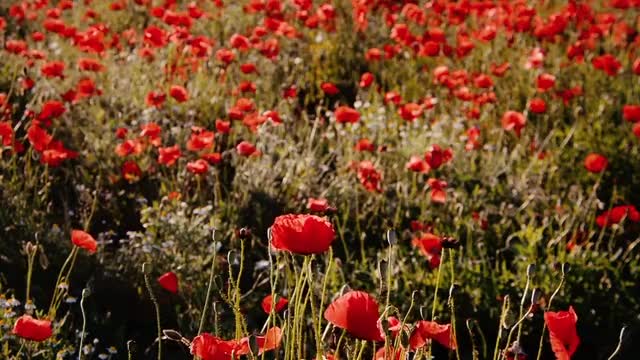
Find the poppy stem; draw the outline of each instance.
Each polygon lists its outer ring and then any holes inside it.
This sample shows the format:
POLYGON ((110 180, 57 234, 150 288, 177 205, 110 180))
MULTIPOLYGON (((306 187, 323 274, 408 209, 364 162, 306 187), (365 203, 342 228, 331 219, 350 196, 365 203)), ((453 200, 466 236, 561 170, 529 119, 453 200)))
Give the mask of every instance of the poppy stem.
MULTIPOLYGON (((519 317, 522 318, 523 316, 523 312, 525 301, 530 284, 530 275, 528 270, 527 273, 527 279, 524 292, 523 295, 521 299, 519 317)), ((522 324, 520 321, 518 325, 518 330, 516 340, 519 344, 521 336, 522 324)))
POLYGON ((434 298, 433 302, 432 309, 431 321, 434 321, 437 305, 438 293, 441 277, 442 267, 442 263, 444 263, 445 253, 446 252, 442 252, 441 261, 440 260, 440 265, 438 265, 438 270, 436 279, 436 283, 434 293, 434 298))
POLYGON ((613 353, 609 356, 608 360, 612 360, 618 354, 621 349, 625 331, 627 327, 628 326, 623 326, 620 332, 618 345, 617 346, 613 353))
POLYGON ((158 352, 157 359, 161 360, 162 348, 162 335, 160 319, 160 314, 159 305, 155 296, 152 290, 151 284, 149 280, 148 273, 149 269, 146 262, 142 264, 142 268, 145 284, 151 300, 154 305, 156 316, 157 329, 158 343, 158 352))
MULTIPOLYGON (((565 279, 565 264, 563 264, 562 267, 562 274, 560 282, 558 286, 554 292, 551 296, 548 304, 547 309, 551 309, 551 305, 554 298, 560 290, 564 283, 565 279)), ((546 330, 546 322, 544 322, 539 342, 538 353, 536 359, 536 360, 540 360, 542 354, 542 350, 544 338, 546 330)))
POLYGON ((48 313, 50 317, 55 318, 55 314, 54 305, 55 305, 64 271, 69 264, 74 255, 77 251, 78 247, 73 245, 73 248, 69 255, 63 264, 60 270, 55 284, 54 291, 48 313))
POLYGON ((208 308, 212 289, 215 271, 216 257, 216 249, 215 234, 217 230, 213 229, 212 236, 214 252, 212 258, 212 262, 210 271, 210 275, 205 300, 204 306, 203 307, 199 325, 197 335, 200 335, 202 331, 206 317, 206 315, 208 308))
POLYGON ((28 266, 27 273, 27 277, 26 294, 25 303, 30 303, 30 295, 31 283, 35 258, 38 248, 37 246, 31 246, 31 243, 29 242, 26 247, 30 249, 27 253, 28 266))
POLYGON ((78 360, 82 360, 82 352, 84 340, 86 333, 86 313, 84 303, 85 305, 85 300, 89 295, 89 291, 86 287, 82 293, 82 295, 80 303, 81 312, 83 321, 82 323, 82 327, 79 346, 78 351, 78 360))
POLYGON ((502 332, 506 318, 509 306, 509 297, 510 296, 506 295, 504 297, 502 309, 501 314, 499 321, 499 327, 493 354, 492 358, 495 360, 498 358, 498 354, 502 332))

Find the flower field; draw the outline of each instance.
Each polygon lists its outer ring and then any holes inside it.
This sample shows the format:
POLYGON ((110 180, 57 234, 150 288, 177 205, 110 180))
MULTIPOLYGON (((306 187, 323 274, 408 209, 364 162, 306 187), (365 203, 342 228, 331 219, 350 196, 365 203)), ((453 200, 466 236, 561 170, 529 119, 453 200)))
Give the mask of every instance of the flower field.
POLYGON ((505 359, 638 359, 640 347, 640 1, 636 0, 432 0, 8 0, 0 2, 0 359, 312 360, 505 359))

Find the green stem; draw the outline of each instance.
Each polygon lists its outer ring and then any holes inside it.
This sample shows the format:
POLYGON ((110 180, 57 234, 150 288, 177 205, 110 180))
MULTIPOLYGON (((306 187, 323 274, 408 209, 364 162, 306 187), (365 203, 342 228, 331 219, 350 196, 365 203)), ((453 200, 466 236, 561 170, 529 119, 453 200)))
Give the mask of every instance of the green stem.
POLYGON ((160 319, 160 314, 159 305, 155 296, 152 290, 151 284, 148 275, 147 271, 148 271, 147 263, 143 263, 142 269, 145 283, 148 292, 151 300, 154 305, 156 316, 157 330, 158 352, 157 359, 161 360, 162 348, 162 335, 160 319))

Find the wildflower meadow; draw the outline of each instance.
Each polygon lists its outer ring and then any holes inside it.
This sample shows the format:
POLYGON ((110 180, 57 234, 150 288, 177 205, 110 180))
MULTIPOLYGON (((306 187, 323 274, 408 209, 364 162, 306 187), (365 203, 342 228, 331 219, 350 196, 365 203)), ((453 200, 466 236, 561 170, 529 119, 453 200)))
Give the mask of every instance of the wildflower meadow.
POLYGON ((0 5, 0 359, 268 360, 441 360, 640 359, 640 0, 1 0, 0 5))

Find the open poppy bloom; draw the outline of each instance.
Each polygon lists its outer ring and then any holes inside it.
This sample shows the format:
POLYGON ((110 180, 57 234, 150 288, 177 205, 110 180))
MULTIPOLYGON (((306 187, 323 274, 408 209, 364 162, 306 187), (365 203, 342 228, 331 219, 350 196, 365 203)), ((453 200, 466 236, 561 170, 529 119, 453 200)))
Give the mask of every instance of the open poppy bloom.
POLYGON ((323 253, 328 250, 335 237, 335 232, 331 223, 325 218, 313 215, 301 214, 289 214, 276 217, 271 229, 271 244, 275 249, 288 251, 292 253, 304 255, 317 254, 323 253))
POLYGON ((584 166, 590 173, 599 173, 605 170, 608 164, 608 161, 606 157, 600 154, 595 153, 591 153, 585 157, 584 166))
POLYGON ((268 295, 262 300, 261 307, 265 313, 270 314, 273 306, 274 312, 278 313, 287 307, 288 301, 286 298, 275 295, 276 301, 275 306, 273 303, 273 299, 272 295, 268 295))
POLYGON ((550 341, 552 349, 557 359, 569 359, 575 352, 580 342, 576 329, 577 315, 572 307, 570 306, 568 311, 550 312, 545 312, 544 316, 545 322, 549 330, 550 341))
POLYGON ((178 292, 179 284, 177 275, 173 272, 167 272, 159 277, 157 280, 161 287, 170 292, 174 294, 178 292))
POLYGON ((446 193, 444 189, 447 187, 447 182, 433 178, 429 178, 427 182, 429 187, 431 188, 431 201, 435 203, 444 204, 446 201, 446 193))
POLYGON ((619 206, 616 206, 607 211, 606 211, 601 214, 596 218, 596 222, 599 227, 607 227, 619 223, 625 219, 629 221, 636 222, 640 222, 640 212, 632 205, 623 205, 619 206))
POLYGON ((440 256, 442 249, 442 239, 438 236, 431 233, 424 233, 421 237, 417 237, 412 240, 412 245, 418 249, 422 255, 426 257, 429 262, 430 268, 437 268, 440 264, 440 256))
POLYGON ((457 346, 456 342, 451 333, 451 324, 442 325, 432 321, 426 321, 422 320, 417 323, 412 334, 411 335, 409 341, 411 350, 415 350, 424 346, 427 344, 427 340, 434 340, 443 346, 451 350, 455 350, 457 346))
POLYGON ((350 291, 338 298, 329 305, 324 314, 324 318, 329 322, 335 326, 343 329, 356 338, 369 341, 384 341, 384 335, 379 322, 379 306, 373 296, 363 291, 350 291))
POLYGON ((513 130, 519 138, 522 128, 526 125, 526 118, 522 113, 510 110, 510 111, 505 112, 501 120, 503 128, 507 131, 513 130))
POLYGON ((52 332, 51 321, 45 320, 37 320, 28 315, 23 315, 14 323, 13 333, 19 337, 25 339, 40 342, 52 337, 52 332))
POLYGON ((414 172, 427 173, 430 171, 430 167, 427 162, 423 160, 424 159, 420 156, 411 156, 411 157, 409 161, 406 165, 405 167, 409 170, 410 170, 414 172))
POLYGON ((91 254, 95 253, 97 249, 97 243, 95 239, 91 235, 84 231, 80 230, 72 230, 71 235, 71 239, 73 244, 88 251, 91 254))
POLYGON ((360 114, 357 110, 347 106, 341 106, 335 109, 335 118, 338 123, 354 123, 358 122, 360 118, 360 114))
MULTIPOLYGON (((192 340, 190 350, 192 355, 196 356, 203 360, 229 360, 236 359, 241 355, 246 355, 250 353, 250 342, 249 337, 245 337, 239 340, 224 340, 207 333, 203 333, 192 340)), ((281 329, 277 327, 268 329, 264 336, 257 336, 256 341, 258 345, 258 355, 268 351, 273 350, 279 347, 282 339, 282 333, 281 329)))
POLYGON ((324 93, 328 95, 335 95, 339 93, 340 91, 338 87, 334 84, 330 82, 325 82, 321 84, 321 88, 324 93))

